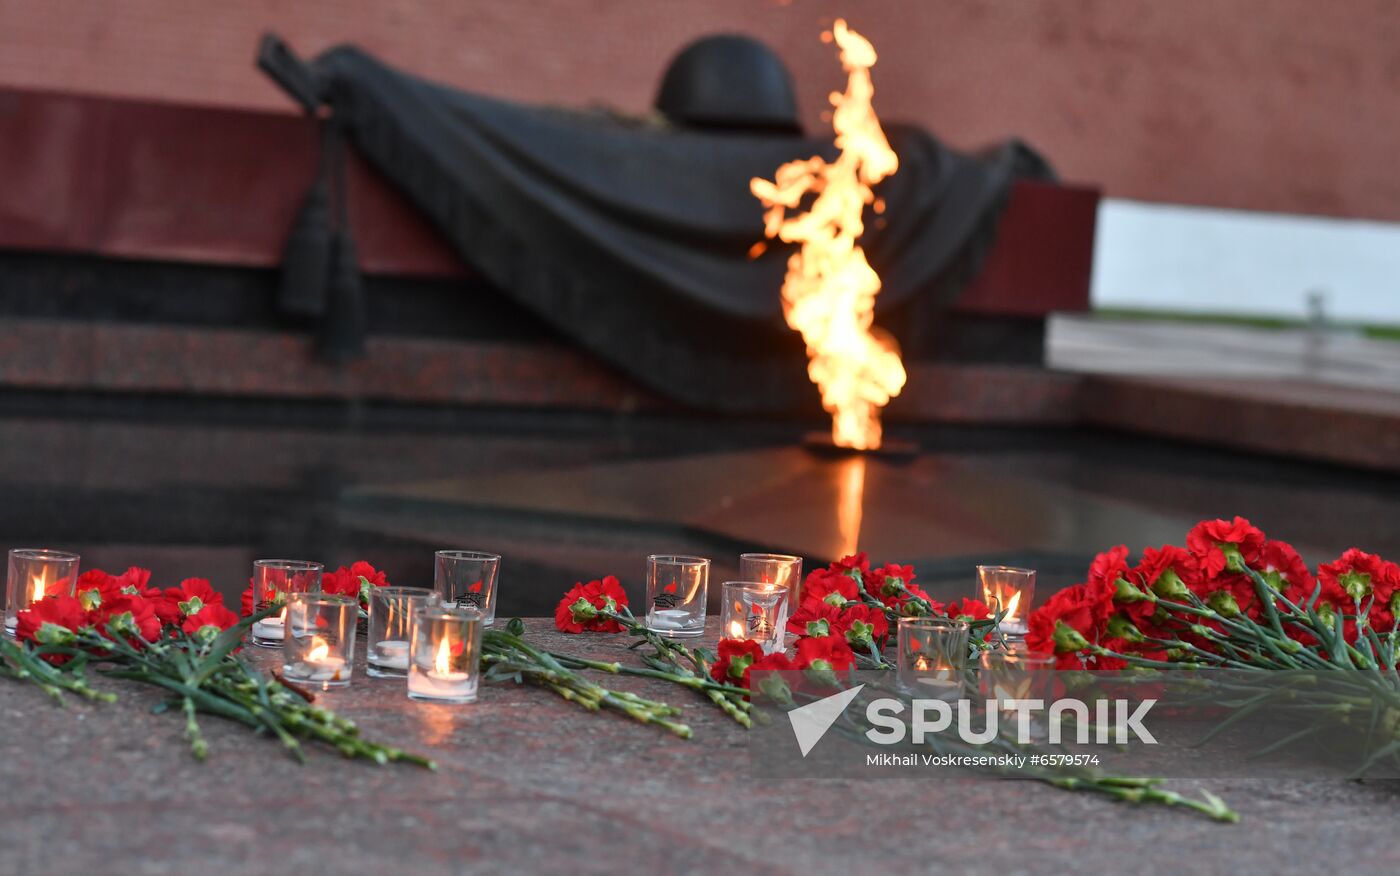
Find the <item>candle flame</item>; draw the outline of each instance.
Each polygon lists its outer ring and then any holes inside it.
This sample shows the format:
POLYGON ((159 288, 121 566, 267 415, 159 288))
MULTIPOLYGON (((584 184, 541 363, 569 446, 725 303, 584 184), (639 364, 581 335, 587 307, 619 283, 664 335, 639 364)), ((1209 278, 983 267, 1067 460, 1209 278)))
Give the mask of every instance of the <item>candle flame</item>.
POLYGON ((919 671, 927 671, 930 667, 929 661, 922 655, 915 660, 915 669, 919 671))
POLYGON ((772 180, 753 178, 749 189, 765 205, 765 236, 801 246, 790 258, 782 292, 785 319, 790 327, 801 333, 809 356, 809 377, 820 389, 823 407, 833 418, 833 441, 837 446, 873 450, 881 445, 880 410, 900 392, 907 378, 895 340, 873 324, 874 301, 882 283, 857 242, 863 233, 863 210, 877 202, 871 187, 898 169, 898 159, 888 142, 872 106, 873 86, 869 72, 878 57, 869 41, 838 19, 822 40, 836 43, 848 79, 845 92, 830 94, 835 143, 840 155, 831 164, 819 156, 782 164, 772 180), (798 209, 808 194, 816 195, 806 212, 786 215, 798 209))
POLYGON ((434 668, 435 672, 445 675, 451 671, 451 653, 450 644, 447 638, 443 638, 440 643, 435 655, 434 668))
POLYGON ((985 585, 983 589, 984 601, 995 609, 1000 606, 1004 612, 1003 621, 1019 621, 1019 605, 1022 595, 1021 591, 1007 584, 999 583, 990 583, 985 585))
POLYGON ((1018 619, 1019 602, 1022 594, 1016 590, 1007 601, 1005 607, 1005 619, 1014 620, 1018 619))
POLYGON ((744 638, 744 628, 742 623, 736 620, 730 622, 729 629, 730 638, 736 639, 740 639, 744 638))
POLYGON ((45 569, 38 574, 31 577, 31 587, 32 593, 30 601, 32 603, 39 602, 45 597, 47 588, 47 570, 45 569))
POLYGON ((324 661, 329 656, 329 645, 323 637, 313 636, 312 645, 306 656, 306 661, 312 663, 324 661))

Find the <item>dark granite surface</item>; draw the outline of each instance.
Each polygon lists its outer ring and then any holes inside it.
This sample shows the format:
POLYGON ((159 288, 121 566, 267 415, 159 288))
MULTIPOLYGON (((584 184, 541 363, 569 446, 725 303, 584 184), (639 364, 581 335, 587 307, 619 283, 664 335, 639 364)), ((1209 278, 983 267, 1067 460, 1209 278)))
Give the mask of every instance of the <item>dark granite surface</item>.
MULTIPOLYGON (((275 742, 208 717, 202 720, 212 753, 203 765, 188 756, 179 717, 148 715, 153 693, 126 683, 104 682, 123 696, 115 705, 53 707, 38 691, 0 682, 0 874, 386 873, 425 874, 472 872, 626 873, 633 872, 889 873, 930 872, 1054 873, 1389 872, 1400 863, 1400 852, 1390 840, 1398 799, 1392 786, 1331 782, 1222 780, 1172 783, 1181 790, 1205 786, 1227 798, 1244 816, 1241 825, 1218 825, 1179 811, 1119 805, 1026 782, 957 777, 937 780, 788 780, 755 784, 748 776, 744 731, 701 701, 660 683, 627 679, 615 684, 681 703, 696 736, 686 741, 612 714, 593 715, 538 689, 489 684, 473 706, 439 706, 408 701, 401 681, 357 675, 351 687, 322 701, 359 722, 366 735, 400 743, 439 760, 438 772, 346 761, 330 751, 314 751, 305 767, 293 763, 275 742)), ((616 657, 623 639, 604 635, 562 636, 545 621, 530 621, 530 635, 550 647, 616 657)), ((276 666, 278 652, 254 651, 260 665, 276 666)))

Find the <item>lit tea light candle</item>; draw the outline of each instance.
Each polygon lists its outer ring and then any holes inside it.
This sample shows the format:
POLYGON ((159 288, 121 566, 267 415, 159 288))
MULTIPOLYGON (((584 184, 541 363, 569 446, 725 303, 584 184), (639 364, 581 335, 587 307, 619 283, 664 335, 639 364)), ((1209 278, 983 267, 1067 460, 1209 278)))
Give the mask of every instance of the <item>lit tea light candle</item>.
POLYGON ((358 603, 347 597, 314 593, 292 593, 285 612, 283 649, 284 653, 283 675, 288 681, 308 684, 324 690, 349 685, 352 677, 358 615, 358 603))
POLYGON ((1004 566, 978 565, 977 572, 984 601, 993 612, 1002 612, 1002 618, 998 629, 1004 635, 1017 638, 1025 636, 1027 629, 1027 620, 1033 597, 1036 578, 1035 570, 1004 566))
POLYGON ((462 695, 465 684, 471 676, 467 673, 454 670, 451 663, 451 648, 448 640, 444 639, 439 644, 432 669, 418 675, 410 680, 410 691, 438 697, 449 697, 462 695))
POLYGON ((408 665, 407 694, 411 699, 456 703, 475 702, 479 678, 480 641, 484 620, 482 612, 466 608, 446 608, 433 606, 416 611, 410 644, 408 665))
POLYGON ((18 615, 49 596, 73 595, 78 573, 80 555, 45 549, 12 549, 9 553, 4 622, 5 632, 13 637, 18 625, 18 615))
POLYGON ((285 667, 284 674, 288 679, 315 682, 340 682, 347 662, 342 658, 330 655, 329 643, 319 637, 313 637, 313 644, 301 661, 285 667))
POLYGON ((726 638, 757 641, 766 654, 783 650, 787 613, 788 587, 770 582, 724 582, 722 589, 723 606, 722 627, 726 638))
POLYGON ((907 617, 899 619, 897 630, 897 677, 900 684, 916 694, 928 694, 941 699, 956 698, 961 691, 968 652, 969 626, 966 622, 945 618, 907 617))

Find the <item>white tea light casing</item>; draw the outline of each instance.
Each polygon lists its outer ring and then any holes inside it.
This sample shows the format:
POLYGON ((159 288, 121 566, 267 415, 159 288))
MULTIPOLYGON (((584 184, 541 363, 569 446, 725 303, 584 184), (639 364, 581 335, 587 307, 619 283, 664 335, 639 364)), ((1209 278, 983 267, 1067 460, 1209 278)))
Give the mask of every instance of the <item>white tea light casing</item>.
POLYGON ((358 601, 344 596, 302 592, 289 595, 286 605, 283 676, 288 682, 324 690, 349 686, 353 673, 358 617, 358 601))

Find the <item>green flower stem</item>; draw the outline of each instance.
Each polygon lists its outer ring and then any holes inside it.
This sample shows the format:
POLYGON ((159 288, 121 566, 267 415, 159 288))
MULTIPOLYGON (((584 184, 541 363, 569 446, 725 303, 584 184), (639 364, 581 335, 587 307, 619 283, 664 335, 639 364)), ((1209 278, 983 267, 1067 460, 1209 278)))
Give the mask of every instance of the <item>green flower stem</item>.
POLYGON ((699 654, 682 644, 664 637, 649 629, 635 617, 627 606, 619 606, 617 611, 600 610, 599 614, 620 624, 629 632, 640 637, 644 643, 651 645, 654 650, 652 657, 658 664, 650 668, 660 674, 652 676, 673 682, 701 692, 722 711, 747 729, 753 725, 749 715, 750 705, 747 700, 748 691, 737 687, 716 684, 711 677, 708 662, 699 654))

